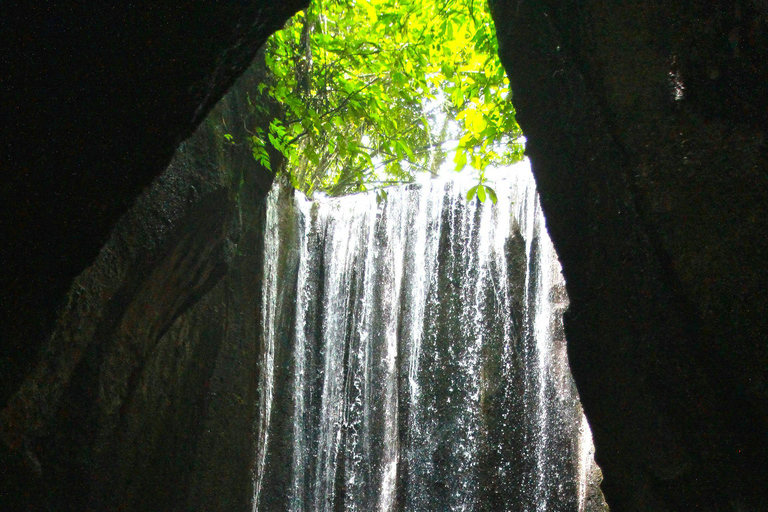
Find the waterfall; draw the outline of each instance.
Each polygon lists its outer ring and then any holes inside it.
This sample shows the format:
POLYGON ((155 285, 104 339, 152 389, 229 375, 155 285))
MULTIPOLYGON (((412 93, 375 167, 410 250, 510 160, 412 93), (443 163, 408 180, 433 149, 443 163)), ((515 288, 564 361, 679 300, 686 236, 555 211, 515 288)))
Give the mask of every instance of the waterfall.
POLYGON ((290 189, 276 185, 268 195, 264 256, 259 418, 254 428, 257 450, 254 456, 254 510, 303 512, 368 511, 580 511, 590 509, 588 494, 599 484, 590 435, 567 366, 561 316, 567 301, 559 264, 546 231, 530 169, 525 162, 496 175, 497 204, 465 201, 468 184, 444 179, 392 189, 382 202, 373 193, 308 201, 290 189))

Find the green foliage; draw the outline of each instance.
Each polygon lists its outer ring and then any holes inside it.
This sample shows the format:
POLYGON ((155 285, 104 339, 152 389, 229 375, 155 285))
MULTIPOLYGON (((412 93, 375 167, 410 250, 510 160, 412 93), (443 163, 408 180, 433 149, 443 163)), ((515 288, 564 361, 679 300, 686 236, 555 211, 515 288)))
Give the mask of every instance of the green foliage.
POLYGON ((495 193, 484 184, 482 172, 488 165, 509 164, 522 158, 522 147, 517 141, 520 131, 515 119, 504 72, 498 59, 494 29, 484 0, 318 0, 306 11, 297 15, 284 30, 272 35, 265 60, 275 78, 266 92, 284 106, 284 117, 273 120, 267 133, 256 132, 250 142, 256 159, 268 166, 267 142, 285 155, 293 185, 310 195, 317 189, 333 195, 363 190, 369 187, 412 180, 414 171, 437 172, 448 150, 456 147, 454 162, 458 171, 468 165, 480 171, 480 182, 471 193, 483 202, 486 196, 495 202, 495 193))
POLYGON ((476 197, 481 202, 485 202, 486 198, 489 198, 493 204, 496 204, 497 198, 495 191, 487 184, 487 180, 484 173, 484 169, 481 169, 479 173, 478 185, 471 188, 468 192, 466 197, 469 202, 476 197))

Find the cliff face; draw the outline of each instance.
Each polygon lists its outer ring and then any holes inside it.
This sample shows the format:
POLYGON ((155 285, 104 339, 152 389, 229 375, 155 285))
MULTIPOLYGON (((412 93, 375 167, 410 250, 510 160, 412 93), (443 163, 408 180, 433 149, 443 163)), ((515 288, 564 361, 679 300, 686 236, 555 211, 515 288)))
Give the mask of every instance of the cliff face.
MULTIPOLYGON (((2 187, 0 305, 0 395, 4 407, 2 504, 43 503, 57 497, 92 500, 91 506, 110 505, 108 488, 121 488, 134 505, 199 503, 203 509, 230 508, 222 499, 225 479, 247 486, 246 477, 186 470, 202 457, 222 462, 239 448, 223 443, 228 427, 211 423, 237 417, 244 429, 255 413, 235 401, 196 402, 187 390, 228 385, 249 404, 254 382, 236 380, 235 353, 256 350, 238 345, 236 332, 253 328, 232 317, 228 328, 197 340, 184 336, 185 314, 191 307, 222 313, 231 286, 257 279, 253 276, 226 277, 239 254, 232 247, 257 247, 260 241, 240 223, 237 186, 212 163, 193 173, 181 162, 138 201, 141 190, 168 165, 173 153, 245 67, 265 38, 305 2, 233 2, 218 7, 169 2, 143 9, 85 1, 75 6, 12 3, 3 6, 0 105, 2 187), (98 280, 83 274, 67 297, 73 279, 91 263, 113 227, 115 238, 101 250, 131 271, 104 270, 98 280), (131 462, 124 451, 153 414, 153 443, 131 462), (162 494, 146 482, 171 474, 200 495, 162 494), (6 403, 40 359, 46 387, 18 392, 16 405, 6 403), (114 225, 133 201, 146 205, 154 193, 162 204, 114 225), (62 313, 50 350, 41 354, 59 309, 62 313), (168 395, 143 393, 161 380, 168 395), (56 482, 44 494, 37 473, 56 482), (87 490, 77 488, 90 475, 100 475, 87 490), (90 331, 78 330, 76 318, 88 318, 90 331), (81 479, 72 467, 88 467, 81 479)), ((492 4, 501 46, 552 239, 561 258, 571 303, 566 322, 571 367, 594 435, 607 501, 616 510, 765 510, 768 497, 765 469, 768 423, 768 301, 763 290, 768 278, 768 181, 765 143, 768 52, 765 1, 660 2, 495 0, 492 4)), ((247 175, 264 182, 250 184, 254 199, 270 180, 261 170, 247 175)), ((254 295, 249 299, 238 307, 259 308, 254 295)), ((257 223, 258 211, 245 215, 257 223)))
POLYGON ((258 357, 256 327, 258 322, 263 216, 261 200, 271 186, 271 175, 256 163, 246 142, 246 126, 261 126, 248 97, 263 80, 263 67, 255 66, 248 70, 189 140, 183 143, 169 167, 136 201, 133 207, 118 223, 93 264, 74 280, 36 366, 0 412, 0 495, 7 510, 247 510, 252 489, 250 470, 254 439, 251 433, 257 411, 258 357), (238 143, 226 141, 224 134, 230 133, 238 143))
POLYGON ((768 181, 765 138, 768 72, 766 20, 758 2, 688 2, 684 3, 620 2, 492 2, 500 43, 500 53, 511 80, 520 124, 524 130, 550 233, 561 259, 571 304, 565 320, 571 366, 594 434, 598 462, 606 473, 603 488, 613 510, 764 510, 768 501, 764 464, 767 446, 768 301, 763 290, 768 278, 768 181))
POLYGON ((2 86, 0 90, 0 168, 4 180, 0 195, 0 262, 3 268, 0 278, 0 401, 5 402, 33 366, 44 338, 50 334, 56 311, 73 280, 95 257, 116 222, 146 186, 167 167, 179 143, 186 139, 247 66, 267 37, 306 4, 308 0, 228 2, 209 2, 198 4, 176 0, 153 4, 85 2, 17 2, 4 2, 0 32, 2 86))

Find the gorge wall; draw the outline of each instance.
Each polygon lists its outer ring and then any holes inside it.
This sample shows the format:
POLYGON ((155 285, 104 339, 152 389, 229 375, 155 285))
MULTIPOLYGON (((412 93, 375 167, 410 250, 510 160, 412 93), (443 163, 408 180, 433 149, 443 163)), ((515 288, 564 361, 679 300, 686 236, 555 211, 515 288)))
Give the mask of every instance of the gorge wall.
MULTIPOLYGON (((670 5, 646 1, 497 1, 492 2, 501 48, 552 239, 561 258, 571 304, 566 320, 570 364, 593 430, 607 500, 614 510, 767 510, 768 486, 766 475, 768 304, 763 288, 768 281, 768 177, 766 173, 766 9, 763 1, 697 1, 670 5)), ((228 458, 214 438, 224 430, 203 422, 203 405, 181 399, 191 389, 234 382, 245 405, 254 394, 254 383, 237 381, 233 350, 255 350, 228 345, 226 332, 185 343, 155 344, 190 307, 215 309, 232 284, 224 276, 237 254, 229 241, 258 245, 242 228, 242 217, 210 214, 238 209, 233 181, 211 169, 208 177, 167 174, 164 184, 175 189, 165 210, 124 222, 151 225, 149 238, 136 241, 131 228, 114 228, 124 249, 102 249, 126 258, 134 277, 110 276, 113 289, 92 289, 92 300, 112 302, 96 331, 53 342, 54 352, 40 353, 50 338, 57 312, 90 301, 64 300, 74 278, 90 264, 120 216, 170 160, 177 145, 192 132, 263 43, 303 2, 233 2, 214 6, 165 1, 162 7, 114 6, 88 1, 76 6, 13 2, 3 5, 0 107, 2 192, 0 395, 5 413, 0 450, 3 504, 44 503, 48 492, 76 500, 73 482, 56 478, 58 461, 96 471, 113 448, 117 420, 130 446, 131 419, 158 413, 153 469, 143 478, 168 477, 196 483, 196 497, 142 493, 148 486, 136 481, 122 492, 140 505, 199 502, 226 509, 217 499, 225 478, 244 486, 244 476, 176 470, 189 465, 183 442, 193 443, 218 461, 228 458), (46 356, 53 376, 68 374, 77 386, 28 391, 32 403, 47 403, 45 393, 58 393, 69 406, 8 419, 23 381, 46 356), (178 387, 156 404, 144 400, 137 367, 178 387), (92 395, 94 371, 111 360, 119 381, 109 402, 92 395), (89 438, 99 450, 83 455, 29 441, 39 429, 53 446, 82 446, 68 441, 89 438), (109 350, 76 344, 106 338, 105 332, 119 334, 109 350), (177 363, 148 368, 145 356, 151 350, 177 363), (139 330, 153 346, 136 345, 130 338, 139 330), (164 432, 190 432, 174 446, 164 432), (162 306, 147 319, 148 303, 162 306)), ((131 465, 105 468, 91 495, 108 497, 107 488, 143 466, 131 465)), ((254 411, 243 411, 239 401, 204 405, 247 423, 254 411)), ((269 178, 262 170, 249 174, 264 181, 252 189, 265 191, 269 178)), ((232 318, 232 329, 252 329, 232 318)))
MULTIPOLYGON (((250 471, 255 440, 251 434, 258 408, 258 349, 256 331, 259 324, 263 215, 262 200, 273 182, 270 174, 256 163, 247 144, 227 142, 224 132, 245 142, 248 127, 261 126, 270 121, 250 105, 264 72, 263 62, 249 68, 188 140, 183 142, 168 168, 139 196, 131 209, 120 220, 94 262, 75 279, 60 309, 50 339, 42 346, 37 364, 0 412, 1 463, 0 496, 4 510, 248 510, 252 483, 250 471)), ((279 155, 272 154, 273 165, 279 165, 279 155)))
POLYGON ((73 280, 96 256, 120 216, 129 208, 142 190, 168 166, 179 143, 188 137, 249 63, 266 38, 309 1, 233 1, 194 6, 183 0, 159 3, 106 5, 95 1, 64 3, 47 1, 34 3, 13 0, 2 4, 0 74, 3 78, 0 88, 0 165, 4 182, 0 195, 0 261, 4 269, 0 278, 0 375, 0 400, 5 402, 34 364, 43 341, 50 334, 57 310, 73 280))
POLYGON ((500 54, 511 79, 515 103, 553 241, 561 259, 572 304, 565 318, 570 361, 588 417, 593 425, 598 462, 607 474, 602 488, 613 510, 764 510, 768 507, 767 454, 768 301, 763 289, 768 279, 768 175, 766 171, 765 114, 768 103, 768 34, 762 2, 497 2, 492 2, 500 43, 500 54))

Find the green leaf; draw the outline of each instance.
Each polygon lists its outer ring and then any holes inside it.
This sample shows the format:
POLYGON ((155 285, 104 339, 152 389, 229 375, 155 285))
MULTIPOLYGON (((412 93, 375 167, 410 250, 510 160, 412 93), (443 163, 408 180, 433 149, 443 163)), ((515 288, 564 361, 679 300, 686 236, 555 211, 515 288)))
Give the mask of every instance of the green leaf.
POLYGON ((456 165, 456 171, 460 171, 466 166, 467 160, 466 153, 460 149, 457 149, 454 158, 454 162, 456 165))
POLYGON ((270 142, 276 149, 280 150, 282 146, 280 144, 276 137, 271 133, 268 133, 268 138, 270 142))
POLYGON ((400 145, 411 161, 415 161, 416 157, 411 148, 407 143, 401 142, 400 141, 400 145))
POLYGON ((372 169, 374 168, 374 164, 370 155, 367 151, 363 151, 359 153, 361 154, 368 168, 372 169))
POLYGON ((461 108, 464 103, 464 97, 462 89, 459 87, 455 88, 451 94, 451 100, 453 104, 454 104, 456 108, 461 108))
POLYGON ((453 78, 454 74, 454 69, 447 63, 443 63, 441 66, 441 71, 446 78, 449 79, 453 78))
POLYGON ((477 188, 477 196, 480 201, 481 202, 485 202, 486 198, 486 187, 482 185, 478 185, 477 188))
MULTIPOLYGON (((266 60, 271 76, 253 88, 282 103, 278 109, 270 107, 268 112, 283 111, 270 126, 266 139, 286 156, 288 172, 302 177, 294 181, 309 192, 315 187, 337 194, 364 188, 369 181, 412 179, 411 171, 419 167, 434 168, 433 163, 443 158, 441 146, 451 138, 461 139, 454 159, 457 169, 465 168, 471 155, 473 165, 482 168, 490 164, 505 164, 523 157, 519 145, 512 149, 514 138, 520 135, 512 104, 507 100, 509 88, 496 52, 497 46, 490 15, 485 1, 448 2, 433 0, 356 0, 355 8, 346 2, 314 3, 269 39, 266 60), (458 119, 458 132, 421 121, 441 118, 458 119), (407 158, 411 164, 405 169, 390 158, 407 158), (428 104, 442 102, 441 112, 428 104), (380 166, 375 172, 373 162, 380 166)), ((253 104, 261 108, 266 104, 255 95, 253 104)), ((489 188, 484 193, 493 199, 489 188)))
POLYGON ((478 190, 478 186, 477 185, 471 188, 470 188, 468 192, 466 197, 467 201, 471 201, 475 196, 476 195, 478 190))
POLYGON ((491 187, 485 186, 485 188, 493 204, 497 204, 497 196, 495 192, 491 187))

